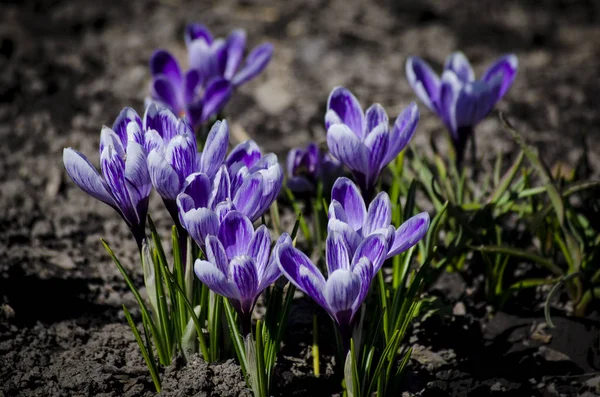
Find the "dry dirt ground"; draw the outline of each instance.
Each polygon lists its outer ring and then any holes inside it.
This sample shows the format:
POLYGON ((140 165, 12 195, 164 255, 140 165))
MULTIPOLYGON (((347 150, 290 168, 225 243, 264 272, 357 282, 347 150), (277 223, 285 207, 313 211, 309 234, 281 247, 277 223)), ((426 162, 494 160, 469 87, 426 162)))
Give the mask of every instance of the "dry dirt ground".
MULTIPOLYGON (((122 222, 111 209, 78 190, 67 177, 61 164, 62 147, 75 146, 98 164, 97 146, 101 126, 111 124, 122 106, 133 106, 141 113, 149 82, 148 60, 153 50, 163 46, 184 59, 183 28, 190 21, 204 22, 219 36, 238 26, 247 30, 251 45, 267 40, 275 43, 275 57, 264 75, 242 88, 225 110, 238 141, 248 134, 266 150, 283 156, 290 147, 324 139, 323 117, 327 96, 332 87, 343 84, 354 92, 364 105, 380 101, 393 116, 415 98, 405 79, 404 65, 407 55, 420 55, 440 68, 446 55, 457 48, 466 53, 479 73, 502 53, 515 52, 519 59, 519 74, 511 91, 499 106, 551 164, 560 161, 572 167, 584 158, 592 175, 600 175, 600 115, 597 98, 600 91, 600 2, 590 1, 456 1, 377 0, 197 1, 42 1, 0 2, 0 278, 0 396, 152 396, 152 384, 119 305, 135 306, 118 272, 100 246, 99 239, 105 237, 139 283, 142 277, 134 244, 122 222)), ((437 316, 417 324, 410 341, 416 347, 405 392, 425 396, 590 396, 600 393, 598 322, 558 317, 558 330, 544 330, 539 311, 523 316, 503 312, 482 322, 480 309, 461 301, 465 282, 457 274, 444 276, 436 291, 455 310, 442 317, 437 316)), ((337 389, 326 377, 315 379, 310 372, 308 321, 317 308, 301 299, 294 305, 298 331, 287 338, 275 395, 332 395, 337 389)), ((198 359, 183 369, 176 364, 164 373, 164 396, 249 396, 237 366, 232 361, 210 366, 198 359)), ((498 151, 511 152, 516 148, 492 116, 477 129, 478 144, 485 163, 498 151)), ((439 120, 421 105, 422 118, 414 141, 425 151, 430 136, 444 144, 439 120)), ((150 209, 160 228, 168 229, 168 216, 155 196, 150 209)))

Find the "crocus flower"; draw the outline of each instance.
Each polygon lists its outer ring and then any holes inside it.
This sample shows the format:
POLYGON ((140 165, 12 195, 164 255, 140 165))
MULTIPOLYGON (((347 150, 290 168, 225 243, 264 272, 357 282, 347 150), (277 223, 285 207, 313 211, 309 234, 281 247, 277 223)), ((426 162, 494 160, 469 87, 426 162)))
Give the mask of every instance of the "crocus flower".
POLYGON ((153 104, 148 107, 144 118, 145 136, 145 144, 148 155, 148 170, 153 184, 165 203, 174 220, 178 222, 176 199, 183 188, 187 177, 193 173, 202 172, 209 178, 213 178, 221 165, 224 161, 229 141, 229 133, 226 121, 216 121, 209 132, 203 152, 198 154, 195 135, 192 128, 185 118, 180 120, 169 110, 165 108, 159 110, 153 104))
POLYGON ((371 202, 367 210, 365 203, 356 185, 347 178, 343 177, 337 180, 332 189, 332 199, 328 213, 329 218, 327 231, 340 233, 352 253, 365 239, 374 234, 385 236, 388 249, 386 253, 386 258, 390 258, 409 249, 421 240, 428 230, 429 224, 429 216, 427 212, 420 213, 407 220, 397 230, 391 225, 392 211, 389 196, 384 192, 380 192, 371 202))
POLYGON ((225 80, 233 87, 237 87, 256 77, 267 65, 272 57, 273 47, 271 43, 264 43, 254 48, 245 59, 244 65, 240 69, 246 47, 246 33, 242 30, 235 30, 225 39, 214 39, 210 31, 202 24, 193 23, 187 26, 185 32, 185 39, 188 49, 189 63, 191 68, 197 70, 207 83, 217 79, 225 80))
POLYGON ((225 78, 214 78, 209 81, 199 70, 191 69, 184 73, 181 69, 176 59, 167 51, 160 49, 155 51, 150 60, 150 68, 152 76, 151 95, 151 100, 169 109, 178 116, 186 115, 194 128, 218 113, 227 104, 232 92, 232 86, 225 78))
POLYGON ((146 151, 143 145, 142 123, 136 112, 130 108, 124 108, 116 120, 112 129, 106 126, 102 128, 100 139, 100 149, 101 175, 97 170, 83 154, 71 148, 65 148, 63 152, 63 160, 66 171, 75 184, 87 193, 114 208, 123 218, 133 234, 140 249, 145 235, 145 224, 148 206, 148 200, 152 186, 146 163, 146 151))
POLYGON ((268 209, 276 199, 282 186, 283 172, 274 154, 269 154, 263 157, 255 142, 249 141, 236 146, 212 178, 201 172, 195 173, 188 177, 182 191, 177 198, 177 202, 181 224, 201 248, 203 246, 207 235, 215 235, 226 214, 232 211, 237 211, 245 215, 253 222, 260 218, 268 209))
POLYGON ((371 105, 364 114, 360 104, 354 95, 343 87, 335 87, 329 96, 325 121, 327 132, 327 142, 331 154, 338 159, 352 171, 354 177, 363 191, 364 197, 369 197, 380 173, 406 146, 414 134, 419 117, 419 112, 415 103, 411 103, 397 118, 390 131, 388 117, 382 106, 378 104, 371 105))
MULTIPOLYGON (((194 268, 197 277, 209 288, 215 292, 230 299, 233 305, 245 319, 244 323, 248 323, 253 308, 257 298, 261 292, 279 278, 280 274, 276 261, 270 257, 271 249, 271 237, 266 226, 262 225, 255 230, 250 219, 238 211, 231 211, 224 218, 219 227, 217 235, 206 236, 205 245, 206 260, 196 260, 194 268)), ((283 234, 278 240, 273 250, 277 251, 282 244, 291 244, 291 239, 288 234, 283 234)))
POLYGON ((306 255, 289 243, 283 244, 275 253, 278 265, 282 273, 299 289, 316 301, 332 318, 338 325, 343 337, 347 339, 351 331, 354 318, 358 310, 366 298, 372 279, 383 264, 387 250, 387 242, 383 235, 374 234, 365 239, 354 251, 349 247, 341 234, 334 231, 329 233, 326 242, 326 261, 328 277, 326 279, 316 266, 306 255))
POLYGON ((313 191, 319 179, 325 184, 330 183, 331 179, 339 174, 341 170, 341 166, 339 162, 327 153, 321 151, 316 143, 311 143, 305 148, 294 148, 288 152, 286 165, 288 178, 287 185, 290 190, 300 193, 313 191))
POLYGON ((507 92, 511 86, 516 76, 518 64, 517 57, 513 54, 502 56, 491 66, 486 70, 481 79, 476 80, 472 67, 463 53, 455 52, 446 58, 443 72, 440 78, 425 61, 418 57, 411 57, 406 60, 406 73, 409 83, 422 102, 429 108, 438 114, 450 133, 457 152, 457 159, 462 158, 465 145, 475 126, 490 113, 494 106, 507 92))

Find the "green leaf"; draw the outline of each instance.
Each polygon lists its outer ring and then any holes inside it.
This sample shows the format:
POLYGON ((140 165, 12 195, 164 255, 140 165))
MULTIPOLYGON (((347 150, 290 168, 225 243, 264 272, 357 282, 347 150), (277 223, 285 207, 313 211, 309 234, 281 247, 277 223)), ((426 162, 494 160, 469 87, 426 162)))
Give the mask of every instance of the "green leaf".
POLYGON ((562 276, 564 271, 550 260, 532 253, 516 248, 503 246, 487 245, 482 245, 480 246, 470 246, 471 249, 481 252, 488 253, 498 253, 505 254, 531 261, 540 265, 547 269, 554 274, 558 276, 562 276))
POLYGON ((522 163, 524 157, 524 153, 522 150, 515 161, 509 169, 504 175, 492 193, 488 203, 496 203, 505 193, 517 174, 518 170, 522 163))
POLYGON ((125 316, 129 325, 140 348, 143 357, 149 370, 152 379, 156 390, 159 394, 161 390, 161 383, 160 378, 156 364, 150 352, 150 347, 145 345, 142 340, 141 336, 128 310, 125 305, 122 305, 125 316))

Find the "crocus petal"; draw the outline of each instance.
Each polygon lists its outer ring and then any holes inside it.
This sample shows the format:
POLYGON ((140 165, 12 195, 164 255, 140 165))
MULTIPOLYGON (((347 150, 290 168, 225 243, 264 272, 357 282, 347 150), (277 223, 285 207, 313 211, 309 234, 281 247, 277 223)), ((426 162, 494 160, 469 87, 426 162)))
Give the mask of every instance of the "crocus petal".
POLYGON ((214 78, 220 76, 219 53, 220 51, 224 51, 224 42, 220 40, 215 41, 212 45, 203 40, 193 40, 188 47, 188 60, 191 69, 197 70, 204 80, 205 83, 209 83, 214 78))
POLYGON ((384 164, 388 164, 395 159, 398 155, 408 144, 412 138, 416 130, 420 115, 417 105, 412 101, 407 108, 402 111, 396 120, 389 136, 389 142, 387 154, 384 161, 384 164))
POLYGON ((385 192, 380 192, 372 201, 369 206, 366 218, 362 232, 365 237, 371 234, 376 230, 382 228, 386 228, 390 225, 392 216, 391 203, 388 194, 385 192))
POLYGON ((361 284, 360 291, 352 306, 353 312, 357 312, 367 296, 374 274, 373 266, 369 260, 369 259, 365 257, 361 257, 359 261, 354 265, 352 272, 358 276, 361 280, 361 284))
POLYGON ((237 256, 230 260, 229 271, 230 279, 235 283, 240 295, 240 301, 243 312, 249 312, 251 309, 257 294, 258 286, 258 279, 256 267, 254 259, 246 255, 241 256, 237 256))
POLYGON ((321 306, 326 309, 328 308, 325 298, 323 294, 326 282, 323 276, 316 267, 305 254, 293 247, 292 244, 283 244, 277 252, 277 263, 279 268, 286 278, 299 289, 308 295, 321 306))
POLYGON ((271 255, 267 264, 264 268, 258 268, 259 274, 259 292, 262 291, 274 282, 281 276, 281 272, 277 264, 277 259, 278 251, 282 246, 287 244, 292 245, 291 237, 287 233, 283 233, 277 240, 272 250, 271 255))
POLYGON ((340 222, 348 223, 348 218, 342 204, 334 199, 330 204, 328 211, 328 219, 336 219, 342 221, 340 222))
POLYGON ((478 123, 490 113, 497 102, 503 81, 501 75, 497 75, 495 79, 488 84, 479 81, 467 84, 460 92, 455 105, 455 118, 456 128, 468 126, 474 126, 478 123))
POLYGON ((238 69, 243 57, 244 52, 246 45, 246 33, 242 30, 234 30, 228 37, 225 44, 227 55, 227 62, 225 66, 224 75, 225 79, 231 80, 238 69))
POLYGON ((260 225, 256 230, 252 239, 249 244, 247 255, 255 259, 255 261, 259 274, 263 272, 268 263, 271 246, 271 240, 269 231, 265 225, 260 225))
POLYGON ((339 269, 350 270, 350 254, 348 246, 342 234, 335 232, 330 232, 326 240, 326 263, 329 276, 335 271, 339 269))
POLYGON ((227 157, 226 162, 227 166, 230 167, 235 163, 242 162, 245 166, 249 168, 253 166, 262 156, 260 149, 256 143, 252 140, 248 140, 239 144, 234 147, 227 157))
POLYGON ((389 126, 386 124, 381 124, 373 130, 366 138, 364 143, 368 151, 369 161, 368 171, 367 185, 370 186, 374 185, 378 177, 380 172, 387 163, 384 162, 388 153, 388 146, 390 142, 389 126))
POLYGON ((182 79, 182 75, 181 70, 177 61, 169 52, 159 49, 152 54, 150 61, 150 68, 152 76, 157 77, 162 76, 176 86, 180 86, 182 79))
POLYGON ((333 156, 340 160, 345 165, 352 170, 367 173, 369 165, 369 157, 367 149, 361 140, 348 126, 341 124, 336 124, 329 127, 327 134, 327 142, 329 150, 333 156))
POLYGON ((220 223, 221 223, 227 214, 232 211, 236 210, 235 206, 234 206, 232 201, 230 199, 226 199, 226 200, 218 204, 215 208, 215 212, 217 215, 220 223))
POLYGON ((215 115, 224 107, 231 97, 232 91, 232 86, 226 79, 214 79, 208 86, 204 94, 203 105, 201 120, 203 122, 215 115))
POLYGON ((218 238, 222 243, 228 258, 231 260, 234 256, 244 255, 248 252, 248 248, 251 240, 254 234, 254 229, 250 219, 238 211, 230 211, 225 217, 221 223, 218 233, 218 238))
MULTIPOLYGON (((168 142, 179 134, 179 126, 180 122, 172 111, 166 108, 161 108, 158 112, 154 118, 154 127, 165 142, 168 142)), ((187 135, 194 137, 193 131, 187 131, 187 135)))
POLYGON ((379 104, 374 104, 368 108, 365 115, 366 119, 366 128, 367 134, 381 124, 385 124, 386 126, 390 123, 386 112, 384 108, 379 104))
POLYGON ((110 127, 103 126, 101 131, 100 138, 100 157, 107 146, 112 146, 116 152, 118 156, 124 158, 127 145, 127 138, 123 141, 110 127))
POLYGON ((157 100, 163 103, 167 106, 174 112, 178 113, 182 111, 182 105, 179 96, 178 89, 174 86, 172 81, 164 76, 160 75, 153 79, 152 88, 152 97, 157 100))
POLYGON ((196 209, 192 209, 181 215, 182 223, 183 225, 190 235, 200 247, 203 247, 207 236, 212 235, 217 235, 219 228, 219 224, 217 216, 214 212, 206 208, 200 208, 196 209))
POLYGON ((430 218, 428 213, 424 212, 410 218, 401 225, 397 230, 395 234, 393 246, 389 250, 386 258, 390 258, 398 254, 407 250, 419 242, 425 235, 428 229, 430 218))
POLYGON ((233 282, 228 280, 226 275, 212 263, 203 260, 197 259, 194 265, 194 270, 197 276, 203 284, 205 284, 208 288, 221 295, 231 299, 240 300, 240 295, 236 286, 233 282))
POLYGON ((186 212, 193 208, 200 208, 207 207, 210 193, 211 191, 211 183, 209 179, 205 174, 199 173, 194 173, 187 177, 181 193, 177 198, 180 209, 186 212))
POLYGON ((357 264, 361 258, 365 257, 369 259, 373 267, 373 274, 376 274, 384 263, 388 249, 386 238, 381 234, 374 234, 367 237, 357 248, 352 259, 353 267, 357 264))
POLYGON ((362 238, 350 225, 346 223, 336 219, 329 219, 328 224, 328 233, 337 232, 343 236, 349 248, 351 254, 353 254, 361 242, 362 238))
MULTIPOLYGON (((133 122, 139 127, 141 136, 142 122, 139 116, 135 110, 126 106, 120 113, 115 120, 112 129, 119 137, 124 148, 127 146, 128 136, 127 128, 130 123, 133 122)), ((141 143, 141 140, 135 140, 139 143, 141 143)))
POLYGON ((141 125, 136 122, 137 121, 132 121, 127 124, 126 131, 128 141, 132 141, 142 145, 144 144, 144 136, 141 125))
POLYGON ((332 189, 332 200, 336 200, 341 204, 345 211, 348 219, 348 223, 354 230, 359 231, 362 227, 365 221, 367 213, 366 207, 363 199, 357 187, 352 181, 345 177, 341 177, 336 180, 332 189))
POLYGON ((247 57, 244 64, 243 68, 235 75, 231 81, 234 86, 238 86, 252 79, 262 72, 262 71, 267 65, 271 59, 273 52, 273 45, 270 43, 263 43, 253 49, 247 57))
POLYGON ((262 194, 264 190, 263 176, 259 173, 255 173, 245 180, 242 185, 237 191, 233 199, 233 203, 239 211, 249 217, 253 221, 260 216, 259 212, 261 207, 261 201, 263 198, 262 194))
POLYGON ((206 255, 207 260, 216 266, 220 270, 225 274, 229 273, 228 272, 229 262, 227 257, 223 246, 216 236, 212 235, 208 235, 205 239, 205 244, 204 251, 206 255))
POLYGON ((186 26, 184 34, 184 39, 187 46, 189 46, 191 42, 197 39, 201 39, 205 41, 209 46, 213 41, 213 37, 211 33, 208 28, 204 25, 199 23, 191 23, 186 26))
POLYGON ((124 217, 130 224, 134 224, 138 222, 137 215, 134 210, 125 181, 124 175, 125 171, 125 162, 123 158, 117 154, 113 146, 106 146, 101 156, 101 167, 104 178, 118 206, 122 212, 124 217))
POLYGON ((298 177, 293 177, 287 180, 287 186, 292 192, 297 193, 303 193, 310 192, 314 190, 314 185, 305 177, 300 176, 298 177))
POLYGON ((221 121, 216 121, 209 132, 201 157, 200 166, 200 171, 205 173, 210 177, 212 177, 223 163, 228 146, 229 140, 229 131, 227 122, 225 120, 221 121))
POLYGON ((448 56, 445 62, 444 71, 449 70, 455 73, 459 80, 464 84, 469 82, 474 81, 475 78, 473 70, 468 60, 465 55, 461 52, 455 52, 448 56))
POLYGON ((438 76, 425 61, 418 57, 408 57, 406 64, 406 75, 409 83, 421 101, 430 109, 435 111, 440 89, 440 80, 438 76))
POLYGON ((187 177, 196 171, 197 160, 196 159, 197 153, 195 149, 194 138, 189 136, 181 135, 177 135, 168 144, 165 151, 165 159, 175 171, 180 179, 182 185, 187 177))
POLYGON ((442 76, 439 103, 439 114, 447 128, 448 128, 454 139, 458 138, 457 137, 456 112, 455 113, 457 99, 462 89, 462 84, 453 72, 449 71, 445 71, 442 76))
MULTIPOLYGON (((335 87, 330 94, 328 100, 327 109, 332 110, 337 114, 343 124, 345 124, 358 137, 362 139, 364 137, 365 121, 361 105, 354 95, 344 87, 335 87)), ((329 132, 330 125, 326 123, 326 128, 329 132)))
POLYGON ((325 291, 325 298, 331 314, 340 325, 347 325, 351 323, 354 313, 352 309, 355 302, 361 291, 361 277, 348 270, 342 270, 340 269, 331 274, 326 282, 325 291))
POLYGON ((146 132, 153 129, 156 130, 157 128, 156 126, 159 109, 156 103, 151 102, 147 106, 143 117, 142 130, 146 132))
POLYGON ((71 148, 65 148, 63 151, 63 162, 68 175, 78 187, 88 194, 109 205, 116 207, 116 204, 101 176, 95 167, 89 161, 86 157, 79 152, 71 148))
POLYGON ((230 197, 231 186, 230 181, 229 174, 225 165, 222 165, 216 173, 212 182, 212 189, 210 195, 208 204, 210 208, 215 208, 215 206, 224 201, 231 198, 230 197))
POLYGON ((164 150, 164 142, 162 138, 156 130, 152 129, 145 132, 144 138, 144 144, 145 150, 149 153, 154 150, 162 154, 164 150))
POLYGON ((288 153, 286 160, 286 170, 288 177, 292 177, 296 174, 296 170, 301 160, 304 151, 299 148, 292 148, 288 153))
POLYGON ((175 200, 180 192, 182 187, 179 177, 175 171, 165 159, 163 155, 156 150, 152 150, 147 158, 147 166, 151 181, 156 190, 163 199, 175 200))
POLYGON ((498 100, 504 96, 511 86, 516 76, 518 67, 518 60, 515 54, 508 54, 500 58, 491 66, 487 69, 482 78, 482 82, 491 83, 497 75, 502 75, 502 83, 501 88, 498 94, 498 100))
MULTIPOLYGON (((129 141, 127 148, 127 158, 125 164, 125 179, 133 203, 137 208, 137 204, 148 197, 151 191, 152 185, 148 170, 147 161, 147 155, 145 150, 140 143, 133 141, 129 141)), ((145 214, 140 214, 140 221, 145 220, 145 214)))
POLYGON ((201 82, 201 76, 199 72, 194 69, 190 69, 192 70, 187 71, 184 78, 183 93, 185 103, 190 103, 194 101, 196 97, 198 87, 201 82))

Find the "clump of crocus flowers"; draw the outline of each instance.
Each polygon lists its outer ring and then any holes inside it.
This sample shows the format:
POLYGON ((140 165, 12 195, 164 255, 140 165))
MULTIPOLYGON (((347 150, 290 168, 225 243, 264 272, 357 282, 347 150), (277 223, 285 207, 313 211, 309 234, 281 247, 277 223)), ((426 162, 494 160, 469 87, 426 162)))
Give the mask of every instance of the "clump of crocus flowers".
MULTIPOLYGON (((359 326, 357 316, 385 262, 410 251, 426 236, 430 222, 429 213, 423 212, 407 218, 399 225, 392 224, 394 205, 385 191, 376 192, 381 173, 407 147, 417 128, 420 110, 411 102, 397 117, 392 126, 382 105, 374 104, 364 111, 356 97, 344 87, 336 87, 330 93, 325 114, 326 138, 329 154, 315 143, 289 151, 286 167, 288 188, 297 192, 313 192, 319 183, 331 188, 321 252, 306 252, 298 245, 295 233, 279 232, 273 236, 265 219, 281 192, 285 174, 275 154, 263 154, 255 141, 242 142, 229 151, 229 130, 227 120, 214 120, 199 152, 194 128, 204 124, 222 110, 236 88, 259 74, 272 58, 272 44, 257 46, 244 60, 246 37, 244 31, 234 31, 225 39, 214 39, 207 27, 190 23, 185 32, 190 69, 184 73, 175 58, 165 50, 155 51, 150 62, 152 78, 151 100, 142 118, 130 107, 122 111, 111 128, 103 127, 100 136, 100 173, 84 155, 70 148, 64 150, 63 161, 68 174, 82 190, 114 208, 124 220, 135 238, 145 261, 144 270, 153 305, 165 322, 164 308, 157 303, 156 286, 151 284, 158 274, 148 263, 161 259, 162 251, 151 256, 146 229, 149 196, 153 187, 161 197, 177 231, 174 247, 184 247, 177 257, 188 258, 177 277, 183 278, 195 274, 205 289, 199 294, 188 289, 198 284, 189 279, 179 286, 189 301, 184 314, 194 305, 212 304, 217 312, 195 318, 193 309, 189 314, 193 320, 217 321, 220 316, 218 295, 233 308, 241 324, 242 338, 252 338, 252 310, 264 290, 277 291, 273 284, 283 275, 298 289, 313 299, 333 320, 342 335, 344 353, 349 351, 353 329, 359 326), (339 176, 344 166, 349 170, 354 180, 339 176), (319 262, 324 263, 327 276, 320 270, 319 262), (208 289, 212 290, 211 301, 205 298, 208 289)), ((515 56, 504 56, 477 81, 465 56, 457 52, 448 58, 441 79, 419 57, 407 60, 407 75, 419 98, 430 108, 438 113, 449 130, 459 152, 473 128, 508 90, 515 76, 517 64, 515 56)), ((257 371, 240 352, 243 348, 234 334, 233 340, 241 362, 248 371, 257 371)), ((187 346, 191 327, 184 328, 177 346, 187 346)), ((227 311, 230 328, 236 329, 235 316, 227 311)), ((282 327, 284 316, 275 323, 282 327)), ((175 291, 170 304, 178 299, 175 291)))

